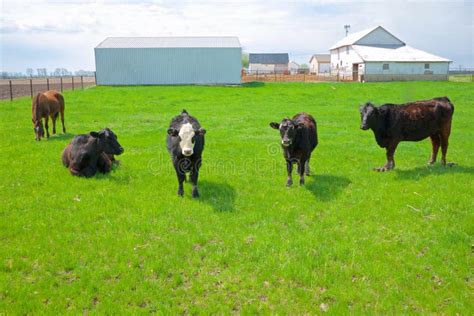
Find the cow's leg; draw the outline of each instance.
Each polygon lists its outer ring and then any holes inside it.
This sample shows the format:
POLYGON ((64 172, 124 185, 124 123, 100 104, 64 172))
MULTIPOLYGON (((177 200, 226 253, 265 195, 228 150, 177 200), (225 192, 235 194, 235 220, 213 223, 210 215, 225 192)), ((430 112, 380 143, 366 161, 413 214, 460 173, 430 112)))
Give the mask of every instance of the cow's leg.
POLYGON ((306 184, 305 183, 304 177, 305 175, 305 168, 307 160, 303 159, 302 159, 298 161, 299 171, 300 180, 299 184, 302 185, 306 184))
POLYGON ((45 126, 47 138, 49 138, 50 137, 49 132, 49 115, 46 115, 45 118, 45 126))
POLYGON ((286 160, 287 168, 287 172, 288 176, 286 186, 288 187, 292 185, 293 184, 292 177, 293 162, 290 160, 286 160))
POLYGON ((199 197, 198 184, 198 180, 199 172, 198 168, 193 168, 190 173, 190 180, 192 184, 192 196, 193 198, 197 198, 199 197))
POLYGON ((309 157, 305 164, 305 174, 306 176, 310 176, 310 169, 309 162, 310 164, 310 159, 309 157))
POLYGON ((58 115, 58 113, 55 113, 55 114, 51 116, 52 124, 53 122, 53 127, 52 132, 54 136, 56 133, 56 122, 58 115))
POLYGON ((60 111, 61 119, 62 126, 63 130, 63 133, 66 133, 66 130, 64 122, 64 109, 60 111))
POLYGON ((97 162, 97 167, 99 171, 100 172, 105 174, 106 173, 110 172, 112 168, 112 163, 107 154, 103 153, 102 153, 97 162))
POLYGON ((433 134, 435 135, 431 135, 430 137, 432 144, 432 154, 431 158, 428 163, 429 164, 431 165, 435 163, 437 158, 437 156, 441 141, 440 136, 439 134, 433 134))
POLYGON ((448 165, 450 167, 455 165, 455 163, 451 162, 447 163, 446 160, 446 156, 449 143, 449 139, 451 128, 451 122, 448 122, 443 128, 440 133, 441 147, 442 156, 441 160, 441 164, 444 166, 448 165))
POLYGON ((180 196, 183 196, 184 194, 183 184, 185 180, 185 171, 180 169, 179 164, 180 164, 179 160, 174 162, 175 169, 178 181, 178 190, 177 194, 180 196))
POLYGON ((394 141, 390 143, 389 143, 386 149, 386 153, 387 161, 385 165, 385 166, 378 168, 373 169, 380 172, 383 172, 391 170, 395 167, 394 156, 395 151, 398 145, 398 141, 394 141))

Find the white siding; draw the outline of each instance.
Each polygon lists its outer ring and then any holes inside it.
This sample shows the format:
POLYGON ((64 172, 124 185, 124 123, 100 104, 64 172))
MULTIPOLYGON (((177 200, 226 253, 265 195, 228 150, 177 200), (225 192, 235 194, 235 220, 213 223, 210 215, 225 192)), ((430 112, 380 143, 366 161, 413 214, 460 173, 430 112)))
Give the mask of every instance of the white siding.
POLYGON ((354 43, 354 45, 404 45, 404 43, 383 29, 382 28, 378 28, 373 31, 359 40, 354 43))
POLYGON ((275 73, 273 72, 282 73, 289 70, 288 69, 288 64, 268 64, 250 63, 249 66, 249 72, 252 73, 256 73, 256 72, 264 74, 265 73, 275 73))
POLYGON ((337 49, 331 50, 331 74, 337 74, 347 76, 352 76, 352 68, 354 63, 358 64, 363 62, 359 55, 349 46, 345 46, 337 49), (347 47, 349 47, 349 53, 347 53, 347 47), (337 53, 339 49, 339 54, 337 53))

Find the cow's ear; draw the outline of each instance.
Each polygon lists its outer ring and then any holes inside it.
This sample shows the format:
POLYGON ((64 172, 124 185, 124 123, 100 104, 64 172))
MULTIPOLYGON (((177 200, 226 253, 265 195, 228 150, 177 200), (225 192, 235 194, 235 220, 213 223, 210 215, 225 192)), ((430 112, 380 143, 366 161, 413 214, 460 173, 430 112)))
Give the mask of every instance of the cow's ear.
POLYGON ((173 136, 177 136, 179 134, 178 130, 173 128, 169 128, 167 131, 168 135, 173 136))
POLYGON ((360 113, 362 114, 363 113, 364 105, 360 105, 359 110, 360 113))
POLYGON ((195 131, 195 135, 204 135, 206 134, 206 130, 202 128, 199 129, 195 131))
POLYGON ((92 131, 88 134, 91 134, 89 135, 95 138, 98 138, 99 137, 99 133, 92 131))
POLYGON ((304 123, 302 122, 293 121, 293 124, 295 128, 300 128, 304 127, 304 123))
POLYGON ((98 133, 99 137, 99 138, 104 139, 107 137, 107 131, 105 130, 103 130, 98 133))
POLYGON ((274 129, 279 129, 279 124, 276 122, 271 122, 269 125, 274 129))

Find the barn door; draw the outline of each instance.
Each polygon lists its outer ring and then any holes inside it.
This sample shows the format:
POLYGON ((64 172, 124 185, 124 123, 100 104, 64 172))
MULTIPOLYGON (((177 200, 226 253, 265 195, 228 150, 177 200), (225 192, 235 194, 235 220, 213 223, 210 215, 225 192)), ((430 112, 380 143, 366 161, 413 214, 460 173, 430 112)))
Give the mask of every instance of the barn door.
POLYGON ((353 73, 353 79, 351 80, 355 81, 358 81, 358 69, 359 64, 353 64, 352 75, 353 73))

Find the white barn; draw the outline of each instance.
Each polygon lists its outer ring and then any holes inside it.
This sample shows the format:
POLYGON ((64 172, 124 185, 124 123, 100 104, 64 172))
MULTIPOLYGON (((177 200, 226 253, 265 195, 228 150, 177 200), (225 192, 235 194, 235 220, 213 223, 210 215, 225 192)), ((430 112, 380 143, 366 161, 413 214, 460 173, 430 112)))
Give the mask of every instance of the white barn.
POLYGON ((331 73, 337 74, 341 77, 351 78, 357 81, 395 81, 418 80, 447 80, 448 76, 450 60, 419 50, 407 45, 402 41, 390 33, 381 26, 377 26, 363 31, 351 34, 340 41, 330 48, 331 58, 331 73))
POLYGON ((249 53, 249 73, 253 74, 258 73, 262 74, 279 73, 287 73, 288 71, 289 57, 288 53, 249 53))
POLYGON ((241 84, 241 46, 238 37, 108 37, 95 48, 96 76, 98 85, 183 85, 187 84, 200 85, 218 85, 241 84))

